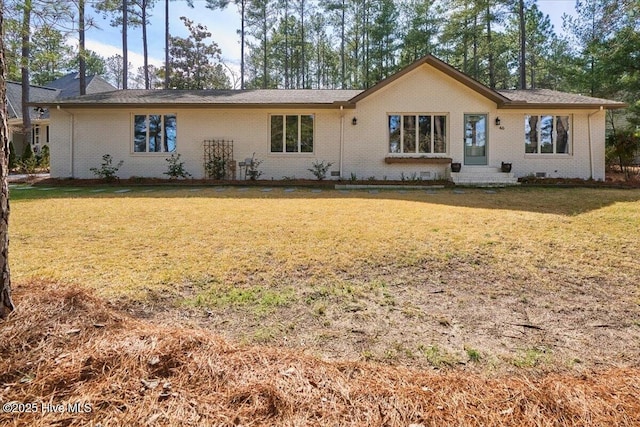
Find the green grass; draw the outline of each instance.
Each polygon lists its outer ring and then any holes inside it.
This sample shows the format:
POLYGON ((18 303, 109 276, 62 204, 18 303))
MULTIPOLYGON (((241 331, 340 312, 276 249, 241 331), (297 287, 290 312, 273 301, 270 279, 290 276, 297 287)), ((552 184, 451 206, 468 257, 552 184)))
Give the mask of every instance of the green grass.
MULTIPOLYGON (((301 280, 333 294, 370 292, 348 277, 360 269, 431 264, 491 265, 497 274, 515 274, 537 280, 542 286, 554 286, 549 270, 570 271, 579 275, 599 276, 609 274, 612 268, 637 273, 635 256, 640 248, 636 234, 640 226, 638 191, 574 189, 513 189, 490 195, 476 189, 459 196, 443 189, 433 197, 418 191, 401 194, 391 191, 373 195, 361 191, 344 194, 332 191, 313 193, 303 189, 285 194, 280 188, 265 194, 258 188, 241 193, 232 188, 220 193, 211 188, 133 188, 129 193, 114 193, 119 187, 86 188, 26 189, 12 188, 11 255, 14 280, 42 279, 71 282, 95 288, 106 294, 137 294, 144 289, 161 290, 195 286, 202 289, 204 301, 220 299, 207 296, 206 280, 221 288, 260 289, 295 287, 301 280)), ((368 284, 383 290, 380 284, 368 284)))

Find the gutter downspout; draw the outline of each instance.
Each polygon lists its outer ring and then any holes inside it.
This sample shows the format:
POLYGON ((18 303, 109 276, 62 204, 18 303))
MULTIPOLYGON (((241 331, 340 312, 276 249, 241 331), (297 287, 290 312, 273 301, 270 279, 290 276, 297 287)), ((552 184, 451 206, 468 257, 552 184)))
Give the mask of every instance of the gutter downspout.
POLYGON ((74 133, 75 135, 74 124, 75 122, 73 114, 65 110, 61 110, 60 105, 57 105, 56 109, 65 113, 69 115, 70 119, 70 130, 69 134, 70 146, 70 170, 71 174, 70 178, 75 178, 74 171, 74 133))
POLYGON ((591 118, 596 114, 604 110, 602 105, 599 109, 588 115, 588 138, 589 150, 590 172, 590 179, 593 179, 594 167, 593 151, 592 140, 592 131, 591 118))
POLYGON ((341 121, 340 128, 340 146, 339 169, 339 175, 340 179, 343 179, 343 169, 344 147, 344 111, 343 106, 340 106, 341 121))

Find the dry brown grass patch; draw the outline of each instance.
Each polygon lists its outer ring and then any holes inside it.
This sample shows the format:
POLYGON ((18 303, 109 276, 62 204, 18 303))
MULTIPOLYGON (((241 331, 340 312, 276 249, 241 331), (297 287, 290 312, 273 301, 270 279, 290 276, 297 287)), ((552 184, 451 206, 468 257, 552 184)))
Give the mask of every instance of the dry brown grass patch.
POLYGON ((0 401, 60 403, 88 402, 93 410, 85 414, 61 413, 0 414, 0 425, 100 425, 104 426, 163 425, 325 426, 329 425, 408 426, 479 425, 556 426, 612 425, 627 426, 640 425, 640 369, 616 368, 579 374, 528 374, 495 377, 460 370, 440 371, 381 366, 367 363, 325 362, 299 352, 280 348, 234 345, 203 329, 154 325, 126 316, 90 293, 51 283, 32 283, 15 290, 18 311, 0 326, 0 401))

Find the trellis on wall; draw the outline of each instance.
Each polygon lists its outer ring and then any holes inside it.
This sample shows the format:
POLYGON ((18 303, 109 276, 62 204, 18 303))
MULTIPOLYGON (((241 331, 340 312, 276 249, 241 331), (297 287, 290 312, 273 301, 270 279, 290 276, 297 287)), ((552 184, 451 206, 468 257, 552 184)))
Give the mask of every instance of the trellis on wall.
POLYGON ((236 165, 233 159, 233 140, 215 139, 213 140, 206 140, 203 142, 204 152, 204 168, 206 178, 220 180, 236 180, 236 165))

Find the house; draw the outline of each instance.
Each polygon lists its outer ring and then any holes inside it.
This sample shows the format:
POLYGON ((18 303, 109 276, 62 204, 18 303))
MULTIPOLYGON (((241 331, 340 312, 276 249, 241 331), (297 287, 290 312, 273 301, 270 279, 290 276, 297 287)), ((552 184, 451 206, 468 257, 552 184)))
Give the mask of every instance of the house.
MULTIPOLYGON (((47 104, 60 99, 78 96, 80 92, 78 73, 73 72, 43 86, 30 85, 29 95, 31 103, 47 104)), ((9 141, 12 141, 18 157, 24 152, 25 144, 22 130, 23 126, 22 103, 22 84, 18 82, 6 81, 9 136, 9 141)), ((29 108, 32 125, 31 145, 34 152, 38 153, 42 147, 49 144, 50 138, 50 120, 48 108, 42 107, 29 108)), ((93 75, 86 78, 87 83, 86 90, 88 94, 110 91, 117 89, 99 76, 93 75)))
POLYGON ((48 102, 34 102, 35 107, 51 107, 51 173, 53 177, 94 178, 90 168, 99 167, 103 154, 110 154, 115 162, 124 161, 118 172, 119 177, 165 177, 167 159, 172 153, 180 154, 185 167, 196 179, 210 176, 212 160, 220 160, 230 168, 224 172, 227 177, 241 178, 245 159, 260 159, 261 179, 314 178, 309 170, 314 162, 332 163, 328 179, 452 179, 458 183, 510 183, 523 176, 565 177, 603 180, 605 176, 605 109, 625 108, 625 103, 547 90, 492 90, 430 54, 367 90, 215 90, 189 91, 139 90, 115 91, 48 102), (500 168, 503 162, 512 163, 511 173, 503 173, 500 168), (461 163, 460 173, 451 173, 451 163, 461 163))
MULTIPOLYGON (((21 156, 24 151, 26 143, 22 131, 23 126, 22 103, 22 83, 6 81, 6 92, 8 116, 7 120, 9 133, 8 138, 13 144, 14 149, 17 155, 21 156)), ((43 108, 37 107, 29 109, 32 126, 31 144, 33 152, 38 152, 42 146, 47 145, 49 141, 49 113, 43 108)), ((30 88, 30 100, 36 102, 49 102, 55 100, 59 94, 58 90, 51 88, 32 85, 30 88)))

